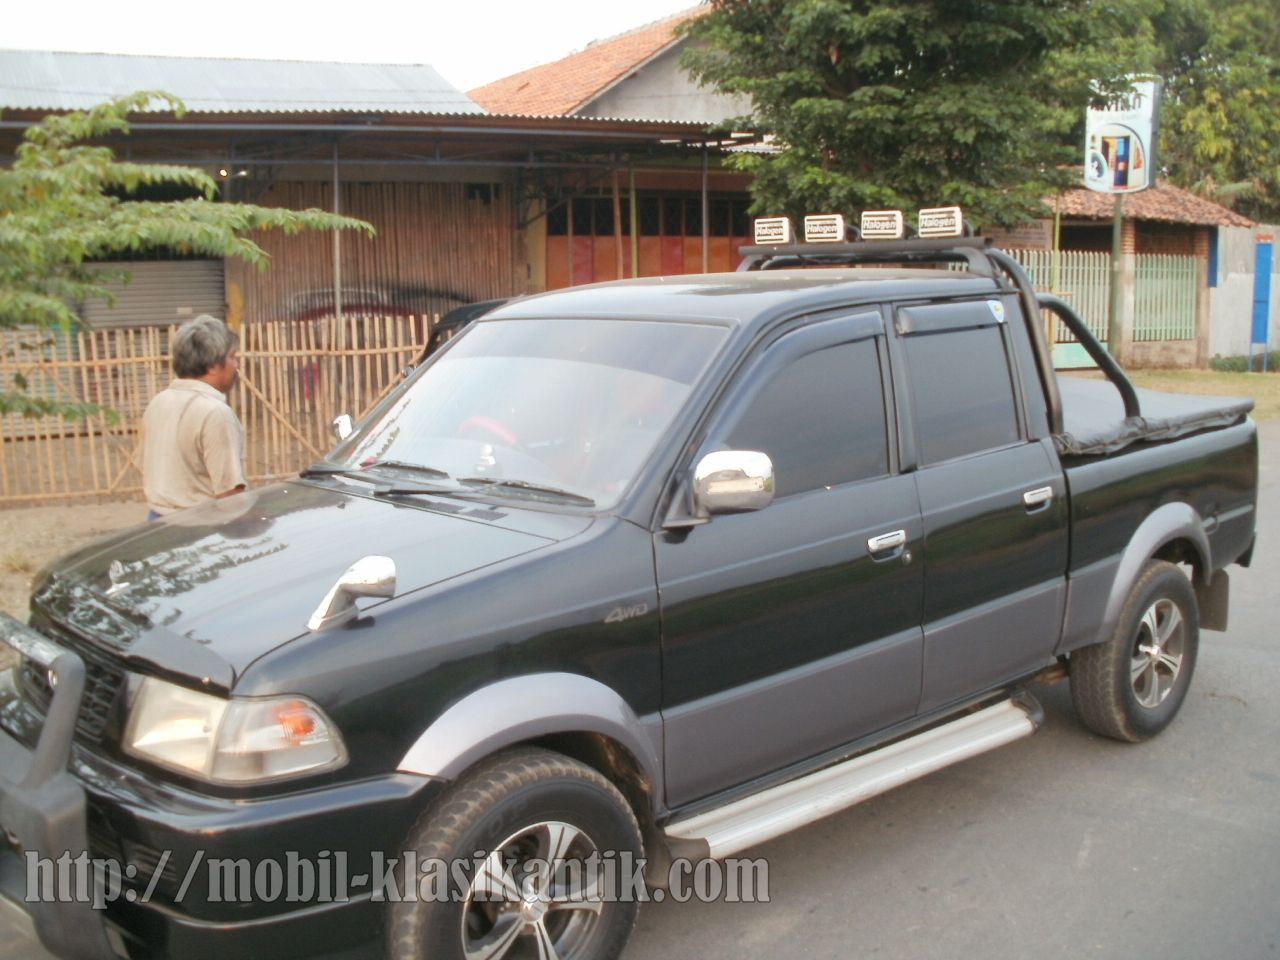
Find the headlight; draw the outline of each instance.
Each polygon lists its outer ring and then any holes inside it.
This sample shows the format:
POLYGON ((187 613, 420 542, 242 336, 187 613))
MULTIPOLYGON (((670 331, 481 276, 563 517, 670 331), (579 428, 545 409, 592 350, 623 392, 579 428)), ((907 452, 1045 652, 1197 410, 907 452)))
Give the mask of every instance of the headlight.
POLYGON ((238 784, 270 780, 343 765, 347 757, 341 737, 319 708, 305 698, 292 696, 257 699, 223 699, 149 677, 143 679, 131 709, 125 736, 125 751, 161 765, 212 782, 238 784))

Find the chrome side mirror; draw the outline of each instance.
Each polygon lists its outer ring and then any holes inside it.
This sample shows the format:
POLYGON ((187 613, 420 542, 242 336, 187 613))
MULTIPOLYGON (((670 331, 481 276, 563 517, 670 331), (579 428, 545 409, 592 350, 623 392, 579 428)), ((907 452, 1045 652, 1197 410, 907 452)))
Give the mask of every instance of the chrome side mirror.
POLYGON ((370 597, 389 598, 394 596, 396 583, 396 570, 394 561, 390 557, 371 555, 362 558, 348 568, 338 579, 307 622, 308 629, 315 631, 323 630, 338 626, 355 617, 359 611, 355 603, 356 597, 370 597))
POLYGON ((352 434, 354 429, 352 416, 344 413, 339 415, 332 420, 331 425, 334 434, 338 440, 345 440, 352 434))
POLYGON ((697 511, 709 515, 760 510, 771 503, 774 495, 774 475, 772 462, 766 453, 755 451, 730 450, 713 452, 705 455, 696 465, 694 473, 694 498, 697 511))

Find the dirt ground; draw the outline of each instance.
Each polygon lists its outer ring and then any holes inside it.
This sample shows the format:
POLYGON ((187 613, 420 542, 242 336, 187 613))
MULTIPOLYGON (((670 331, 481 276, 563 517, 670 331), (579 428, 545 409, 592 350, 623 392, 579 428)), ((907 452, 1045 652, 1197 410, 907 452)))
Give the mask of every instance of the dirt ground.
MULTIPOLYGON (((0 509, 0 605, 0 609, 25 622, 28 614, 28 595, 33 577, 47 563, 94 539, 145 520, 147 508, 141 501, 113 501, 87 504, 0 509)), ((13 658, 9 646, 0 643, 0 671, 8 666, 13 658)))
POLYGON ((0 510, 0 530, 4 531, 0 543, 0 609, 25 621, 27 613, 27 597, 32 578, 47 563, 81 545, 101 536, 145 520, 147 508, 141 501, 117 501, 91 504, 12 508, 0 510))

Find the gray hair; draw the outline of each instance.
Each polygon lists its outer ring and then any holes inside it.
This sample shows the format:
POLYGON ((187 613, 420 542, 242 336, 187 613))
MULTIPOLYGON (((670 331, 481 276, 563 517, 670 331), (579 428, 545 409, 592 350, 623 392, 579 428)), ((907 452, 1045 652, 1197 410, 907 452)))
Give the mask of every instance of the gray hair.
POLYGON ((238 335, 229 328, 225 322, 206 314, 194 318, 182 324, 174 334, 170 344, 171 362, 175 375, 181 378, 199 378, 208 372, 210 368, 222 363, 239 343, 238 335))

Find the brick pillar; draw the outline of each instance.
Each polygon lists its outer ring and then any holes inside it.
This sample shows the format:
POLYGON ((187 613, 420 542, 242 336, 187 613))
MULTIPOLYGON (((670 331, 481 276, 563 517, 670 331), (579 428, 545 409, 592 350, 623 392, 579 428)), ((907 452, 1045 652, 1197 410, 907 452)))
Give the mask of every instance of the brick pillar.
POLYGON ((1132 255, 1136 254, 1137 237, 1137 228, 1136 221, 1129 219, 1122 220, 1122 247, 1124 255, 1132 255))

